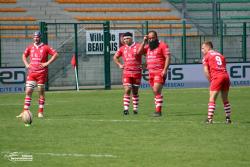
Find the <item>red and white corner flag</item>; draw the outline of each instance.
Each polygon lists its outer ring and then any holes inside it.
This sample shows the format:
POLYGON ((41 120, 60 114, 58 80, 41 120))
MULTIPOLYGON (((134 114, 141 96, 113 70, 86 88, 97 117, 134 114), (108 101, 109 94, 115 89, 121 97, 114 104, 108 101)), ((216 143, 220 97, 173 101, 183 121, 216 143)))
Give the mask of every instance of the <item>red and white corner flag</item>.
POLYGON ((73 55, 71 60, 71 64, 74 69, 75 74, 76 82, 77 91, 79 91, 79 87, 78 78, 76 64, 76 57, 77 56, 73 55))
POLYGON ((71 64, 73 68, 76 67, 76 59, 75 55, 73 55, 71 60, 71 64))

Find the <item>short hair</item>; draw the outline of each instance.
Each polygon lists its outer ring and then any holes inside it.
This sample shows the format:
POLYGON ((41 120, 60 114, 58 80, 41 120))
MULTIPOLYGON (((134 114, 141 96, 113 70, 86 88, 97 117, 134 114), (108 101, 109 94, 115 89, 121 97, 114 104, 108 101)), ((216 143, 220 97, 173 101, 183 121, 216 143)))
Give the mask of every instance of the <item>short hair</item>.
POLYGON ((39 37, 39 39, 42 35, 40 31, 35 31, 37 32, 34 32, 33 36, 35 37, 39 37))
POLYGON ((202 43, 208 46, 212 49, 213 49, 213 43, 210 41, 206 41, 202 43))
POLYGON ((133 37, 133 34, 129 32, 127 32, 123 34, 123 37, 128 36, 133 37))
POLYGON ((153 33, 157 39, 158 37, 157 32, 153 30, 152 30, 148 32, 148 34, 151 33, 153 33))

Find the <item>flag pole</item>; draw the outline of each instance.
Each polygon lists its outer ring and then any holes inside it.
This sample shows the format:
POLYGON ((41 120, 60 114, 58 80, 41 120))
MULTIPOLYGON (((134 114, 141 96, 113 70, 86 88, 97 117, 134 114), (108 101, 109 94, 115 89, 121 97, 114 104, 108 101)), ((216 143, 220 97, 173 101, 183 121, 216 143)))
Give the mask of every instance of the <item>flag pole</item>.
POLYGON ((76 66, 74 68, 75 73, 76 83, 77 91, 79 91, 79 87, 78 78, 76 66))
POLYGON ((75 74, 76 86, 78 92, 79 90, 79 85, 77 71, 76 59, 75 55, 73 55, 71 60, 71 64, 74 69, 75 74))

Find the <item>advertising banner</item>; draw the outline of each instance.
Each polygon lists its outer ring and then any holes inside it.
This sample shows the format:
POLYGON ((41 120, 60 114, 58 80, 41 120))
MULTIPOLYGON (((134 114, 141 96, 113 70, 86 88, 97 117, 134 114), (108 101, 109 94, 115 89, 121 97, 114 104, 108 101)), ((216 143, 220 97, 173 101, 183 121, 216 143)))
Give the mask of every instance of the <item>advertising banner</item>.
POLYGON ((22 68, 0 68, 0 93, 4 93, 19 92, 23 92, 25 89, 26 71, 25 68, 21 67, 22 68))
MULTIPOLYGON (((167 78, 164 87, 167 88, 204 88, 209 86, 209 84, 203 73, 203 65, 201 64, 192 64, 188 65, 170 65, 168 72, 167 78)), ((231 64, 227 64, 227 69, 228 73, 230 76, 231 86, 250 86, 250 63, 229 63, 231 64)), ((148 82, 148 74, 147 70, 144 70, 143 73, 142 82, 140 87, 143 88, 150 88, 150 86, 148 82)))
MULTIPOLYGON (((87 31, 86 34, 86 54, 103 54, 104 52, 104 38, 103 31, 99 30, 93 30, 91 31, 87 31)), ((122 44, 121 38, 124 33, 127 32, 131 32, 133 35, 134 38, 134 30, 111 30, 110 33, 110 38, 111 36, 110 43, 110 53, 113 54, 117 51, 122 44)))

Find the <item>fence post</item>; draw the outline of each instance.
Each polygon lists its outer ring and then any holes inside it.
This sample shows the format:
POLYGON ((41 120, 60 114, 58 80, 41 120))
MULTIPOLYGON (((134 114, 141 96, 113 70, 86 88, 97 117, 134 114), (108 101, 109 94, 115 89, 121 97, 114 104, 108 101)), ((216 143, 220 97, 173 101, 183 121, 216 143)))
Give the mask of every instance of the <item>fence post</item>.
MULTIPOLYGON (((75 53, 73 54, 75 54, 76 66, 76 75, 78 76, 78 80, 79 80, 78 69, 78 35, 77 31, 78 33, 77 23, 74 23, 74 49, 75 53)), ((77 84, 78 84, 76 80, 76 91, 78 88, 77 84)))
POLYGON ((246 27, 246 22, 244 22, 243 25, 243 29, 242 44, 242 50, 243 62, 246 62, 247 60, 247 34, 246 29, 247 25, 246 27))
POLYGON ((224 41, 223 37, 224 39, 223 32, 223 22, 224 21, 220 20, 220 27, 219 25, 220 31, 220 35, 219 33, 220 41, 220 53, 223 54, 223 53, 224 47, 223 49, 224 45, 224 41))
POLYGON ((105 85, 105 89, 111 89, 111 85, 110 72, 110 22, 108 21, 106 21, 103 25, 104 42, 104 69, 105 85))
POLYGON ((47 24, 44 22, 40 22, 40 31, 42 34, 42 39, 41 39, 43 43, 48 44, 48 38, 47 34, 48 36, 47 28, 47 24))
POLYGON ((218 16, 217 11, 218 13, 217 8, 217 4, 216 0, 213 0, 212 3, 212 21, 213 31, 213 35, 217 35, 218 33, 218 28, 217 30, 218 26, 218 16))
POLYGON ((187 61, 185 60, 187 59, 186 54, 186 23, 185 19, 183 19, 182 24, 183 35, 182 36, 182 61, 185 65, 187 61))
MULTIPOLYGON (((1 41, 2 37, 1 39, 1 29, 0 31, 0 67, 2 67, 2 54, 1 41)), ((0 25, 1 27, 1 23, 0 25)))
MULTIPOLYGON (((45 22, 41 22, 39 23, 40 29, 40 31, 42 35, 42 39, 41 39, 44 44, 48 44, 48 38, 47 34, 48 36, 47 31, 47 24, 45 22)), ((45 90, 48 91, 49 89, 49 76, 47 76, 47 81, 45 85, 45 90)))
POLYGON ((148 33, 148 21, 145 21, 145 27, 143 32, 144 34, 142 35, 147 35, 148 33))

